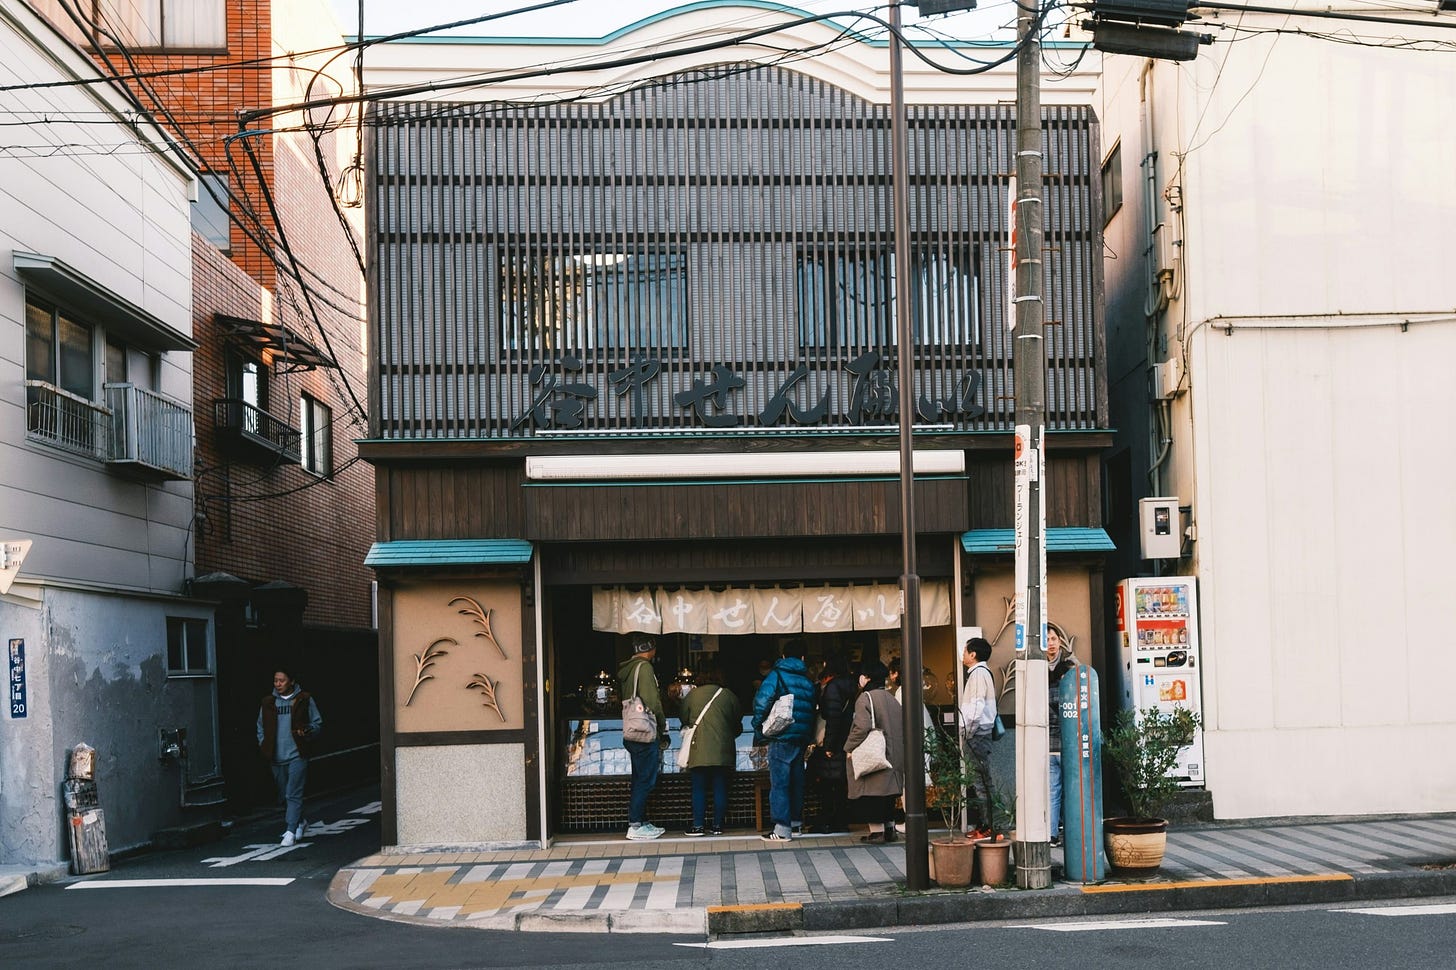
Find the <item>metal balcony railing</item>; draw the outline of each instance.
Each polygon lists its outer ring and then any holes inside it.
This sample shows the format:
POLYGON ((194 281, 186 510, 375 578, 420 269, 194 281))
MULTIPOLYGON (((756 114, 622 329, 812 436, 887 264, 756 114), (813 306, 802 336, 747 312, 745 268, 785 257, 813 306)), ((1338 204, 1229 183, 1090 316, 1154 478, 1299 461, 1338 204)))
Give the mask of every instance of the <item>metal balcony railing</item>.
POLYGON ((248 402, 238 399, 216 399, 214 403, 214 422, 219 433, 231 433, 239 440, 265 450, 287 462, 297 463, 301 461, 301 432, 248 402))
POLYGON ((105 384, 106 399, 111 413, 111 462, 133 464, 140 470, 168 479, 183 480, 192 478, 193 458, 193 416, 190 408, 163 395, 128 383, 105 384))
POLYGON ((27 431, 30 437, 42 440, 56 447, 78 454, 105 461, 110 455, 111 425, 111 410, 47 382, 27 380, 25 384, 27 399, 27 431))

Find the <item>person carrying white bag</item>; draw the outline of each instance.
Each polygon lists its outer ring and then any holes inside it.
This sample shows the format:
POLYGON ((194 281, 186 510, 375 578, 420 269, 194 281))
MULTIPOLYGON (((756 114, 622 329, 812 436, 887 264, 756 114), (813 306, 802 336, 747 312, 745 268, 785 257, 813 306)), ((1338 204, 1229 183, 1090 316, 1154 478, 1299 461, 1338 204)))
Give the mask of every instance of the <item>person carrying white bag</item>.
POLYGON ((869 660, 863 664, 859 678, 861 692, 856 702, 851 728, 844 745, 851 767, 848 788, 850 821, 867 823, 869 833, 860 840, 867 843, 895 842, 894 805, 904 786, 902 707, 885 688, 887 669, 880 660, 869 660), (862 764, 858 775, 854 769, 855 752, 866 744, 877 731, 882 736, 887 767, 866 771, 867 765, 862 764))

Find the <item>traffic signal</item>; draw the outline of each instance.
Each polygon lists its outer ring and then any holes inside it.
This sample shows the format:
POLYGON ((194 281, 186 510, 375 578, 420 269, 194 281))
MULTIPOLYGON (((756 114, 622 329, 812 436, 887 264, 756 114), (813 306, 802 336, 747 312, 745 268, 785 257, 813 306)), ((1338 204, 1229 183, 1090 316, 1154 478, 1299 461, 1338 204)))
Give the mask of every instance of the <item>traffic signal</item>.
POLYGON ((1101 51, 1172 60, 1189 60, 1195 58, 1199 45, 1212 43, 1212 36, 1177 30, 1189 17, 1190 0, 1092 0, 1090 7, 1092 19, 1082 24, 1092 31, 1094 48, 1101 51))
POLYGON ((977 5, 977 0, 916 0, 915 4, 921 16, 947 13, 975 9, 977 5))

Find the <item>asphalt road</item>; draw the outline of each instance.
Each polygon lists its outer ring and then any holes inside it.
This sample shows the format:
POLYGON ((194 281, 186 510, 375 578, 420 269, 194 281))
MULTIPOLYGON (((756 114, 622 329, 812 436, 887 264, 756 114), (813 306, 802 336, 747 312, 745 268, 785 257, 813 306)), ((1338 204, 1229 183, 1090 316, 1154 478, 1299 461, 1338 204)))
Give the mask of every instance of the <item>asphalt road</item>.
POLYGON ((1404 900, 1367 904, 1068 921, 1034 921, 862 931, 850 936, 712 941, 682 936, 504 933, 457 927, 424 927, 362 916, 332 908, 325 899, 328 883, 339 867, 377 849, 379 842, 375 794, 366 792, 308 804, 314 825, 300 845, 285 853, 276 843, 282 827, 276 816, 238 826, 223 842, 184 851, 145 854, 117 860, 110 873, 36 888, 0 900, 0 967, 49 968, 297 967, 301 970, 348 968, 604 967, 632 963, 632 970, 700 966, 807 970, 875 967, 1148 968, 1282 970, 1371 967, 1446 970, 1456 965, 1456 899, 1404 900), (251 880, 224 886, 219 880, 251 880))

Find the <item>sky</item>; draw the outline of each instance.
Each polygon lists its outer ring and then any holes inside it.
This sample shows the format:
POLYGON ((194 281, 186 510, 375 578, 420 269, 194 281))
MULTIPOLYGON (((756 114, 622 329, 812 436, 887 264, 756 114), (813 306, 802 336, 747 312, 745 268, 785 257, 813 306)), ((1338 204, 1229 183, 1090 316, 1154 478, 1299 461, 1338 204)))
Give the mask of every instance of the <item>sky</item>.
MULTIPOLYGON (((471 35, 578 37, 599 37, 651 15, 690 2, 683 0, 579 0, 568 5, 530 14, 521 14, 454 32, 471 35)), ((364 25, 366 34, 378 35, 477 17, 529 5, 529 0, 408 0, 364 0, 364 25)), ((986 38, 998 25, 1015 19, 1012 0, 981 0, 981 10, 934 18, 936 28, 954 36, 986 38)), ((884 15, 883 9, 860 0, 790 0, 785 4, 812 13, 854 9, 874 11, 884 15)), ((358 16, 359 0, 330 0, 347 34, 355 33, 358 16)), ((907 26, 919 19, 912 8, 902 13, 907 26)))

